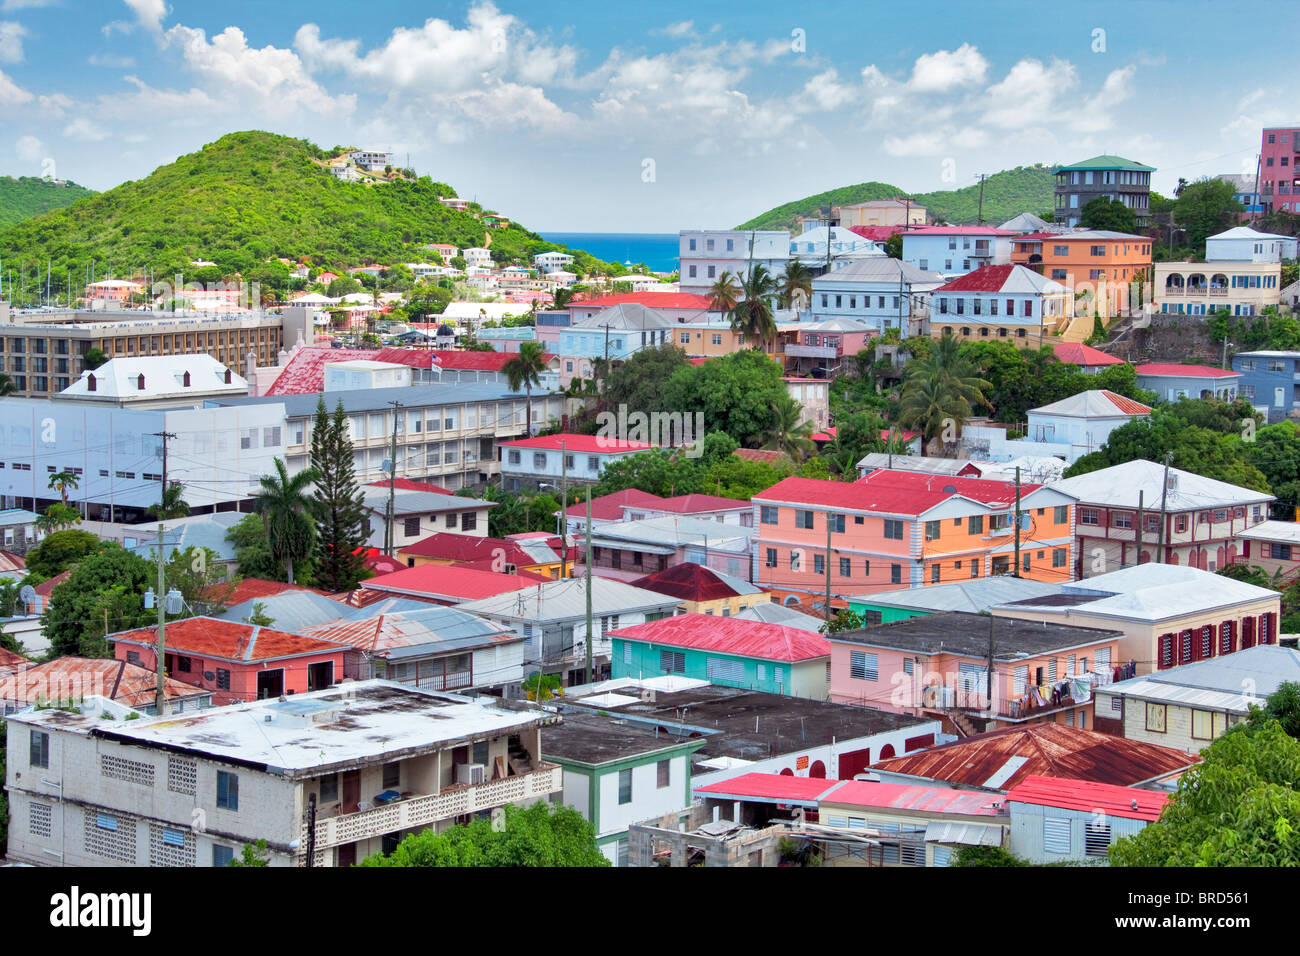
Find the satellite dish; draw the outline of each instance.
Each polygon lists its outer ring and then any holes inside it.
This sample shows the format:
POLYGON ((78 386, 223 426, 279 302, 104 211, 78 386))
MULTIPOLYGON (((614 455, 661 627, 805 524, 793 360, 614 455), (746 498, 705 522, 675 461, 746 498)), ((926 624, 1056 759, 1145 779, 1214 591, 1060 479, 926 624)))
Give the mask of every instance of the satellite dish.
POLYGON ((20 590, 20 600, 29 605, 35 603, 37 596, 34 586, 28 585, 24 585, 20 590))

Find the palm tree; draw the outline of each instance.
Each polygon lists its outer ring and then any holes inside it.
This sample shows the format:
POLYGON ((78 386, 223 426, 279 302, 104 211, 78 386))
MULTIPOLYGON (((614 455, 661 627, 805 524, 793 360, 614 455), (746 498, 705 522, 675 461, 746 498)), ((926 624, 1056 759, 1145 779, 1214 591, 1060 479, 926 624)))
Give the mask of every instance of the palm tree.
POLYGON ((307 557, 313 551, 314 525, 309 515, 311 504, 309 489, 319 475, 314 468, 308 468, 293 476, 289 476, 283 460, 277 457, 274 461, 277 472, 276 476, 263 476, 260 480, 261 489, 254 497, 254 509, 262 515, 272 558, 285 563, 287 582, 294 583, 293 562, 307 557))
POLYGON ((728 313, 734 308, 742 293, 740 286, 736 283, 736 276, 729 271, 724 271, 710 288, 710 300, 709 310, 722 313, 728 313))
POLYGON ((74 490, 79 487, 79 480, 76 473, 64 470, 49 476, 47 487, 59 491, 63 506, 68 507, 68 493, 70 489, 74 490))
POLYGON ((914 427, 922 433, 922 455, 928 443, 951 428, 957 435, 976 407, 987 402, 982 390, 991 388, 990 383, 978 377, 972 364, 959 354, 959 342, 950 334, 945 334, 938 342, 927 359, 912 361, 905 370, 900 408, 900 422, 906 427, 914 427))
POLYGON ((576 294, 573 288, 557 288, 553 294, 552 309, 561 309, 567 307, 576 294))
POLYGON ((502 371, 506 375, 510 391, 516 392, 522 387, 526 389, 527 398, 526 415, 526 436, 531 436, 531 388, 540 383, 540 374, 546 370, 543 345, 537 341, 523 341, 519 352, 502 366, 502 371))
POLYGON ((802 410, 799 404, 787 394, 779 397, 772 405, 773 417, 766 435, 766 441, 763 447, 768 450, 780 450, 797 463, 816 451, 816 447, 811 437, 813 433, 813 423, 802 419, 802 410))
POLYGON ((160 502, 147 508, 145 513, 153 520, 162 521, 189 516, 191 507, 182 499, 183 487, 180 482, 170 482, 162 492, 160 502))
POLYGON ((811 299, 812 291, 812 276, 810 271, 799 259, 792 259, 787 263, 781 285, 781 304, 783 308, 795 308, 795 301, 796 297, 800 298, 802 303, 806 304, 811 299))
POLYGON ((11 395, 18 391, 17 386, 7 373, 0 372, 0 397, 11 395))
POLYGON ((729 314, 732 329, 745 336, 754 338, 765 351, 775 342, 777 331, 770 300, 776 293, 776 281, 763 265, 755 265, 742 283, 743 300, 734 305, 729 314))

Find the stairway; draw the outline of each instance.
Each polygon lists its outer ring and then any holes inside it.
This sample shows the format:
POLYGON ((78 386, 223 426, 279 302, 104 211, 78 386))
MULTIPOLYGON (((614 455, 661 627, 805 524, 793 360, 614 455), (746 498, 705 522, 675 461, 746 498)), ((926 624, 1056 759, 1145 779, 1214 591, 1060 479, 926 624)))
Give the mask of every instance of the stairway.
POLYGON ((516 775, 530 772, 534 769, 531 756, 521 743, 518 737, 513 736, 509 738, 508 765, 511 773, 516 775))
POLYGON ((977 725, 974 719, 959 711, 951 710, 946 713, 957 731, 959 737, 969 737, 983 732, 983 729, 977 725))

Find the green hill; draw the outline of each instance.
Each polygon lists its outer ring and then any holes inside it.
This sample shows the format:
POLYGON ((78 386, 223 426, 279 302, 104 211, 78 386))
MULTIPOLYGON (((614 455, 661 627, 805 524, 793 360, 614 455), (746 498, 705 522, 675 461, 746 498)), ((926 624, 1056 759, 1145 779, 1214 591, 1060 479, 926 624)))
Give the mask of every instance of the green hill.
POLYGON ((93 191, 80 186, 70 181, 57 182, 35 177, 14 177, 4 176, 0 178, 0 229, 28 218, 70 205, 83 198, 95 195, 93 191))
MULTIPOLYGON (((1049 167, 1037 164, 997 173, 986 178, 984 186, 983 218, 986 224, 1004 222, 1023 212, 1032 212, 1050 221, 1054 205, 1053 195, 1054 181, 1049 167)), ((824 207, 909 196, 902 189, 885 183, 869 182, 831 190, 778 206, 736 227, 740 229, 797 229, 797 216, 817 215, 824 207)), ((979 184, 959 189, 912 194, 910 198, 926 207, 934 220, 958 224, 975 223, 979 217, 979 184)))
MULTIPOLYGON (((288 269, 271 258, 300 259, 335 269, 366 264, 420 261, 429 254, 418 247, 429 242, 451 242, 462 248, 485 245, 486 227, 470 213, 445 208, 438 197, 457 197, 454 189, 425 177, 373 185, 340 181, 321 163, 330 156, 308 141, 257 131, 233 133, 154 171, 149 176, 0 231, 0 260, 44 263, 51 259, 55 292, 62 292, 68 274, 75 289, 93 260, 98 274, 127 275, 148 267, 159 277, 193 270, 192 260, 212 260, 224 277, 238 271, 246 279, 283 285, 288 269)), ((558 247, 513 222, 506 228, 490 230, 490 247, 496 261, 521 260, 530 264, 534 253, 558 247)), ((581 269, 621 274, 624 267, 600 262, 587 253, 572 250, 581 269)))

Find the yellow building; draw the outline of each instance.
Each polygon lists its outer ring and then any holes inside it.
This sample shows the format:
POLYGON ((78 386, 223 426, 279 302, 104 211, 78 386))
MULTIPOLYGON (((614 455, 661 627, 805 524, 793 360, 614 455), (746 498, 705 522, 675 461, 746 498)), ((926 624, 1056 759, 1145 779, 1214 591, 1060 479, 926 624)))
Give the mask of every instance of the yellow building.
POLYGON ((1166 314, 1211 315, 1225 309, 1233 316, 1260 314, 1266 306, 1279 304, 1281 289, 1281 262, 1161 262, 1154 265, 1153 301, 1158 311, 1166 314))

